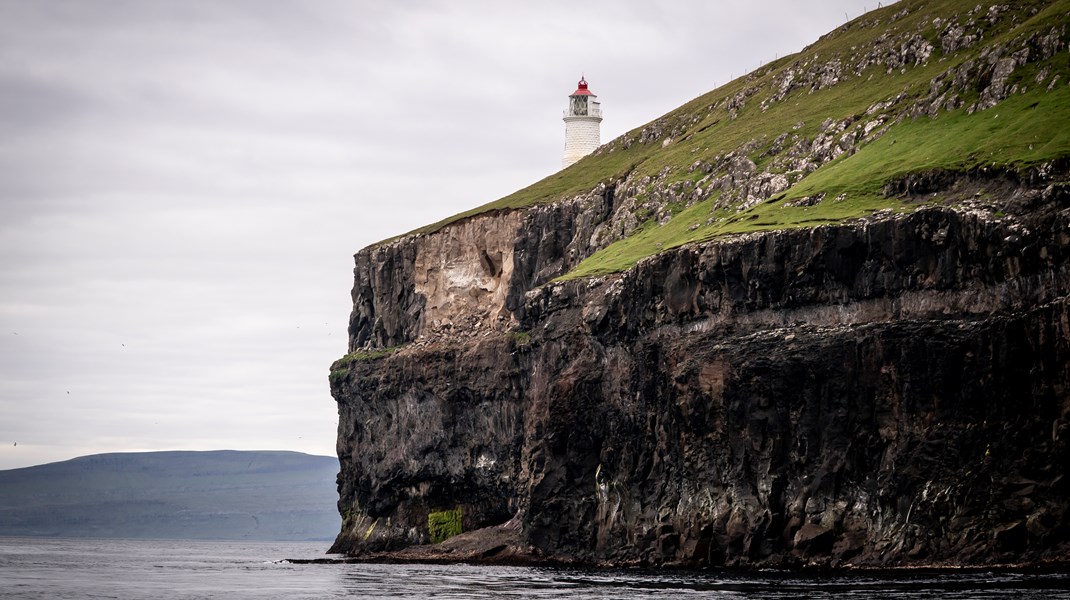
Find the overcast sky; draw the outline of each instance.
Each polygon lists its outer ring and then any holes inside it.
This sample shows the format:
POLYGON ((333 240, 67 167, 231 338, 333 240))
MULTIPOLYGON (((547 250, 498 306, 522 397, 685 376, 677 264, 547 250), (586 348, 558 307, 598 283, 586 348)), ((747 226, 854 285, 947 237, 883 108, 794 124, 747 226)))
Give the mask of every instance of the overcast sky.
POLYGON ((286 0, 0 0, 0 470, 104 452, 179 449, 285 449, 333 455, 337 413, 326 382, 330 362, 345 354, 353 253, 371 243, 498 198, 558 170, 563 149, 562 111, 582 72, 603 104, 603 143, 777 57, 800 50, 819 36, 876 5, 876 0, 650 1, 588 0, 583 2, 286 0))

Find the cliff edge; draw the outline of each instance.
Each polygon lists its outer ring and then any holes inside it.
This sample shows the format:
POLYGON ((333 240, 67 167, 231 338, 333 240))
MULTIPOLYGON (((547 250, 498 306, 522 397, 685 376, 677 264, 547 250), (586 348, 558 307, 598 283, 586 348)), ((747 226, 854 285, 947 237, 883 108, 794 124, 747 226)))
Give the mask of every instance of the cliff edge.
POLYGON ((1065 30, 1070 1, 1003 4, 903 1, 850 22, 803 51, 720 88, 617 140, 557 175, 488 205, 357 253, 349 354, 331 366, 330 385, 339 410, 339 509, 344 523, 331 552, 392 559, 752 567, 859 567, 1070 564, 1070 132, 1070 61, 1065 30))

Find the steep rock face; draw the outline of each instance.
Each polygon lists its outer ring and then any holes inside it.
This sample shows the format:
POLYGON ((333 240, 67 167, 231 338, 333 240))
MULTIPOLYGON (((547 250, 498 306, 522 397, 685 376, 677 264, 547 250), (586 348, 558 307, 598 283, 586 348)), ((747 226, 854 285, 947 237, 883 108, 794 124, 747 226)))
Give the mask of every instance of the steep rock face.
POLYGON ((523 225, 516 240, 516 268, 512 282, 509 307, 512 311, 522 313, 524 309, 524 293, 566 273, 595 251, 623 236, 629 230, 624 226, 610 232, 609 223, 615 213, 616 185, 602 185, 590 193, 564 202, 534 207, 526 212, 523 225))
POLYGON ((330 381, 339 408, 340 510, 345 520, 333 550, 359 555, 392 552, 391 557, 741 566, 952 565, 1055 561, 1070 565, 1070 505, 1066 483, 1070 419, 1070 174, 1061 119, 1067 102, 1065 0, 980 6, 953 1, 906 0, 848 22, 799 54, 775 61, 605 145, 582 163, 470 213, 357 253, 349 354, 332 366, 330 381), (430 532, 459 513, 467 535, 433 547, 430 532))
POLYGON ((1062 301, 1018 317, 830 327, 803 326, 738 335, 652 336, 629 346, 600 345, 595 338, 570 334, 546 349, 561 376, 533 389, 533 398, 546 398, 540 420, 560 437, 534 441, 526 450, 529 531, 536 547, 594 561, 730 565, 857 564, 877 565, 1012 562, 1066 557, 1065 468, 1067 457, 1067 303, 1062 301))
POLYGON ((565 273, 593 252, 622 236, 628 229, 619 227, 616 234, 605 232, 605 221, 613 206, 614 186, 602 185, 588 193, 565 201, 528 210, 486 214, 459 222, 430 234, 411 235, 363 249, 355 255, 355 283, 352 293, 354 308, 350 318, 349 337, 351 350, 395 347, 427 339, 503 330, 515 325, 514 314, 522 313, 525 292, 565 273))
POLYGON ((345 523, 333 549, 358 554, 428 542, 428 514, 460 507, 466 531, 514 520, 537 556, 617 564, 824 565, 974 564, 1069 559, 1070 525, 1065 474, 1070 463, 1070 204, 1064 187, 1006 189, 1000 203, 1011 216, 996 218, 993 211, 933 208, 825 227, 751 234, 665 252, 620 275, 548 284, 594 250, 615 213, 612 186, 567 203, 490 217, 500 224, 456 226, 358 253, 351 340, 352 349, 409 345, 382 359, 349 361, 331 386, 339 407, 340 507, 345 523), (428 250, 447 253, 435 264, 488 263, 477 303, 436 316, 440 323, 477 306, 496 310, 462 332, 428 328, 429 312, 433 276, 413 267, 428 250), (471 238, 458 233, 463 226, 516 235, 471 238), (449 240, 466 239, 480 250, 465 249, 449 240))
POLYGON ((462 505, 465 530, 505 522, 517 512, 519 499, 515 487, 524 412, 520 364, 512 353, 510 340, 497 337, 471 343, 397 354, 380 361, 352 364, 349 376, 334 382, 333 390, 339 404, 340 508, 344 527, 332 551, 353 553, 393 549, 428 542, 428 514, 462 505))
POLYGON ((417 246, 413 279, 415 295, 424 300, 417 327, 416 335, 457 327, 479 327, 483 321, 508 323, 512 313, 504 307, 510 280, 514 270, 514 242, 518 234, 520 213, 515 212, 497 216, 486 216, 465 221, 437 235, 430 236, 417 246))

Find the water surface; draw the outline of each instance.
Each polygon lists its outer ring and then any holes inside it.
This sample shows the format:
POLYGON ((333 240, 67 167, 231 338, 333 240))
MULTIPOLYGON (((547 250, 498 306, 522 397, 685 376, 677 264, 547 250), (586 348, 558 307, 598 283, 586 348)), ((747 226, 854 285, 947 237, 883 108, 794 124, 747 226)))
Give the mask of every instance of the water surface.
POLYGON ((961 573, 839 576, 826 577, 768 573, 744 575, 715 572, 613 571, 462 565, 289 564, 285 558, 323 558, 328 542, 299 543, 0 538, 0 598, 153 598, 162 600, 204 598, 288 598, 451 599, 492 598, 552 599, 567 598, 616 599, 681 598, 770 599, 803 598, 929 598, 971 600, 991 598, 1070 599, 1070 574, 961 573))

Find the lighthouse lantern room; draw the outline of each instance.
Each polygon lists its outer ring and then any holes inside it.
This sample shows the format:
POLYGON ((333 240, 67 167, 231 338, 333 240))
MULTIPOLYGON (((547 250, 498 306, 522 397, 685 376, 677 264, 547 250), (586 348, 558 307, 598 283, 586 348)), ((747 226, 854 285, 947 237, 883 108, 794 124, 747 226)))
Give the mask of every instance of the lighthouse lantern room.
POLYGON ((595 150, 600 144, 600 123, 602 119, 600 104, 594 94, 589 90, 586 80, 581 76, 576 91, 569 96, 569 103, 563 117, 566 126, 565 135, 565 150, 562 162, 562 167, 567 167, 595 150))

